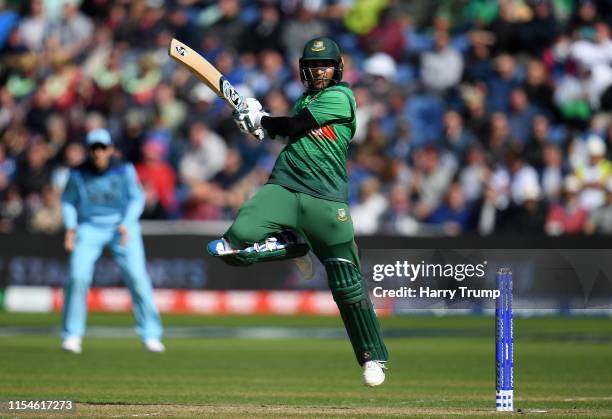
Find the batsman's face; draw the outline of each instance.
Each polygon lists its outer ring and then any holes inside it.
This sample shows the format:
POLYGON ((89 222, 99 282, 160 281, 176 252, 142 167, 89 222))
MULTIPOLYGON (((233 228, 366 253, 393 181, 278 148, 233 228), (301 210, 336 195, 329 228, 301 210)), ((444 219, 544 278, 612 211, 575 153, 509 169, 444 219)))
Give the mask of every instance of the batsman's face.
POLYGON ((311 77, 311 87, 315 90, 321 90, 327 87, 330 83, 334 75, 334 63, 330 61, 310 61, 307 65, 307 69, 310 73, 311 77))
POLYGON ((102 170, 106 169, 109 165, 110 159, 113 153, 113 147, 100 144, 94 144, 89 147, 89 153, 92 161, 94 165, 98 170, 102 170))

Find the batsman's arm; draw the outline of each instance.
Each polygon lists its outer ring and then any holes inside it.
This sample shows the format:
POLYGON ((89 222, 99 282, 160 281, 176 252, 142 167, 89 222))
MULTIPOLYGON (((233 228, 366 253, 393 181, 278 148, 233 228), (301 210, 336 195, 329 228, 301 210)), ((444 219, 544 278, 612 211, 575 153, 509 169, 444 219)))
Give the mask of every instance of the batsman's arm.
POLYGON ((303 135, 304 134, 312 129, 319 127, 319 125, 309 110, 305 108, 293 117, 275 117, 263 116, 261 120, 261 125, 268 132, 271 137, 275 137, 277 135, 290 138, 303 135))

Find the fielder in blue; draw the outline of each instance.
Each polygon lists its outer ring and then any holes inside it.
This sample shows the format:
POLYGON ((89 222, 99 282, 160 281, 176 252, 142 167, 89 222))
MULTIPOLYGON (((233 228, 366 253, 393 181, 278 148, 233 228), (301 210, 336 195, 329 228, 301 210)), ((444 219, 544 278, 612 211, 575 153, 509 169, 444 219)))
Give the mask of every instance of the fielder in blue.
POLYGON ((84 164, 71 172, 66 188, 62 196, 62 208, 66 231, 64 245, 70 256, 69 277, 64 289, 64 305, 62 325, 62 349, 80 354, 82 339, 85 331, 87 314, 86 297, 93 277, 94 267, 104 248, 108 246, 121 270, 132 297, 133 311, 137 326, 137 332, 143 342, 146 351, 162 353, 165 349, 160 339, 163 331, 158 311, 154 303, 152 285, 146 269, 144 249, 138 220, 144 208, 144 195, 133 165, 113 158, 114 151, 109 131, 97 128, 89 133, 86 140, 89 152, 88 159, 84 164))

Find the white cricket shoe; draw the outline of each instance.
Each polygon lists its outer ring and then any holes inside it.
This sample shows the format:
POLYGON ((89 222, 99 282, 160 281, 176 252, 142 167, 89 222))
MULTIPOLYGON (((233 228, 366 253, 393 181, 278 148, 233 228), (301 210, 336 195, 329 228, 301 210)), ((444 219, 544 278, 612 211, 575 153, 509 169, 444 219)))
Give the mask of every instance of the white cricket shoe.
POLYGON ((380 385, 384 382, 385 378, 385 374, 384 369, 386 369, 384 363, 377 361, 367 361, 363 367, 363 380, 365 385, 371 387, 380 385))
POLYGON ((165 347, 163 343, 158 339, 152 338, 148 339, 143 340, 144 349, 148 352, 158 353, 162 353, 165 352, 165 347))
POLYGON ((76 354, 80 354, 82 351, 82 338, 79 336, 69 336, 62 341, 61 348, 65 351, 71 352, 76 354))
POLYGON ((303 279, 308 280, 312 279, 314 276, 314 266, 310 251, 307 254, 301 257, 292 259, 293 263, 295 264, 301 275, 303 279))

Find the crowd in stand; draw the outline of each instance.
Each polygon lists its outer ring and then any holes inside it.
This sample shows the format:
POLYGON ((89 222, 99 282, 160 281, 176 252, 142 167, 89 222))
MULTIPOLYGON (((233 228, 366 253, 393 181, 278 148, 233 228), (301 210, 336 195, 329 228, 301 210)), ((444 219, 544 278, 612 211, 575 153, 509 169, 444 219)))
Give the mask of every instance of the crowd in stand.
POLYGON ((118 155, 134 163, 146 194, 145 219, 230 220, 240 206, 264 183, 284 142, 278 139, 261 141, 241 134, 232 121, 230 109, 207 88, 166 56, 171 37, 179 38, 207 57, 245 95, 259 98, 272 115, 287 115, 303 90, 296 67, 304 42, 318 35, 332 36, 344 52, 344 80, 352 84, 358 105, 357 130, 348 156, 349 198, 356 234, 435 235, 522 233, 573 234, 612 233, 612 3, 606 0, 479 0, 422 2, 426 13, 416 18, 407 2, 346 0, 209 1, 187 0, 32 0, 28 2, 0 1, 0 231, 56 232, 62 229, 60 197, 70 169, 82 163, 88 154, 83 141, 87 131, 101 126, 110 129, 118 155))

